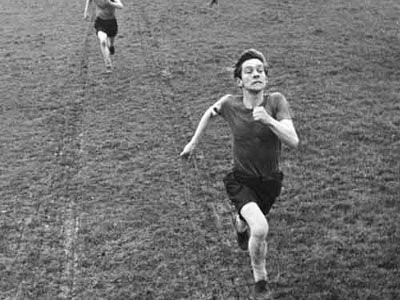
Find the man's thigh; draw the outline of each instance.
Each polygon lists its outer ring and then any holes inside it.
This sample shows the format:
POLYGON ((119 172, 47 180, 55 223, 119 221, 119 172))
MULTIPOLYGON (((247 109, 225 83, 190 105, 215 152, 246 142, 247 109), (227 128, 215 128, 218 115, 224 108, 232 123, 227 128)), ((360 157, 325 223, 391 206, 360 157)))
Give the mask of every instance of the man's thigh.
POLYGON ((241 208, 240 213, 244 219, 245 219, 248 224, 250 228, 250 230, 262 230, 260 231, 267 230, 268 232, 268 223, 265 216, 256 202, 250 202, 246 204, 241 208))

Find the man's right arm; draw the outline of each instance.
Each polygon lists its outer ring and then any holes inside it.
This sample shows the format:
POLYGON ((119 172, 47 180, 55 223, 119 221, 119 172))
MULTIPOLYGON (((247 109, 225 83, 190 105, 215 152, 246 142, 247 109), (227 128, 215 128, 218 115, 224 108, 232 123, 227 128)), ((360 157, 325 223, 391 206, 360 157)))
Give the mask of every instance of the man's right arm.
POLYGON ((181 152, 180 156, 187 158, 193 151, 199 142, 201 137, 205 131, 211 119, 212 119, 216 116, 220 115, 220 111, 222 106, 222 104, 229 96, 230 95, 226 95, 219 100, 213 105, 208 108, 203 115, 190 142, 185 146, 183 151, 181 152))

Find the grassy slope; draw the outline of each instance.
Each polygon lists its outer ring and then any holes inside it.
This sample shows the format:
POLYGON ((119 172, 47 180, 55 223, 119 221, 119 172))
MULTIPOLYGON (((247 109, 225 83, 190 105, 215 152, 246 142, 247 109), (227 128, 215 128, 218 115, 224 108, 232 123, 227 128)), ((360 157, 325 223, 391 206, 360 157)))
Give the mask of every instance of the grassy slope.
POLYGON ((251 6, 245 1, 222 2, 218 13, 195 1, 160 1, 126 3, 126 9, 119 14, 120 34, 117 40, 116 73, 109 77, 104 76, 98 46, 91 28, 81 20, 83 4, 76 1, 61 4, 48 0, 8 2, 4 37, 10 42, 4 47, 0 85, 6 92, 1 105, 1 251, 1 298, 38 298, 119 299, 153 297, 160 299, 245 299, 251 279, 248 255, 237 250, 230 224, 231 208, 226 200, 221 180, 230 164, 228 131, 221 120, 212 125, 193 162, 182 164, 177 155, 190 136, 202 112, 214 101, 227 92, 236 92, 227 69, 243 48, 254 47, 265 52, 272 66, 271 89, 282 91, 288 98, 295 113, 295 123, 301 138, 301 147, 296 151, 284 148, 285 190, 270 217, 271 228, 268 264, 271 284, 278 299, 393 299, 399 296, 399 231, 399 91, 399 54, 398 3, 388 0, 378 5, 372 1, 332 2, 304 1, 253 1, 251 6))

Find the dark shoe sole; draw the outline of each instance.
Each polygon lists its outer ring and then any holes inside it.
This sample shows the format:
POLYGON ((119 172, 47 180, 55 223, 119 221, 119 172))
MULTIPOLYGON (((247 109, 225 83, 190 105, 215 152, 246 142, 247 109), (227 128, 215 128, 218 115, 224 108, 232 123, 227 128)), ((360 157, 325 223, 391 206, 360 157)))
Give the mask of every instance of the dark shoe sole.
POLYGON ((268 300, 273 299, 272 296, 271 292, 269 291, 267 287, 267 283, 265 280, 261 280, 261 281, 255 283, 253 296, 252 299, 257 300, 268 300))

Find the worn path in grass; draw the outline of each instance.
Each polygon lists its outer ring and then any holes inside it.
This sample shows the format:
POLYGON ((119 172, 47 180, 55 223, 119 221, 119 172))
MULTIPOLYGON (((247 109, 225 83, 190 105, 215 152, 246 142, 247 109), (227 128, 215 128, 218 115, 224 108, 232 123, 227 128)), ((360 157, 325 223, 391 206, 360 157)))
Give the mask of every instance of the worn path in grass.
POLYGON ((1 162, 0 203, 0 298, 8 299, 145 299, 246 299, 250 288, 251 276, 247 254, 237 250, 230 222, 232 209, 225 198, 221 179, 230 165, 228 132, 222 120, 211 126, 193 161, 184 163, 177 156, 192 133, 202 111, 226 92, 237 92, 227 71, 240 51, 251 46, 265 51, 272 66, 270 87, 287 95, 295 113, 295 122, 302 142, 298 152, 284 148, 285 191, 270 216, 271 227, 268 265, 271 285, 277 299, 393 299, 399 296, 399 203, 399 69, 399 4, 389 0, 377 4, 371 1, 316 3, 309 1, 273 1, 266 6, 265 1, 221 1, 218 12, 197 1, 134 1, 118 12, 120 32, 116 42, 115 73, 105 74, 92 24, 83 22, 83 1, 6 1, 4 20, 0 84, 2 91, 0 130, 1 162))

